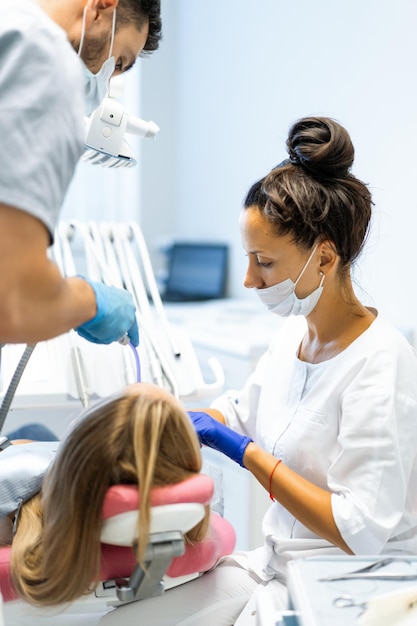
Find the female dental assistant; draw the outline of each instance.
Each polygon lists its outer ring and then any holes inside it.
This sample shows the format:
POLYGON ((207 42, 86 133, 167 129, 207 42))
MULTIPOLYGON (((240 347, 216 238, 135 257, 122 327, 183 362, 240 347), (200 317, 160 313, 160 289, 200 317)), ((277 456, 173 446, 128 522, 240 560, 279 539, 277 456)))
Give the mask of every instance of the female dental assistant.
POLYGON ((79 158, 84 150, 85 117, 84 86, 90 99, 100 98, 111 73, 121 73, 130 67, 142 51, 151 51, 157 48, 160 35, 159 0, 22 0, 2 0, 0 10, 0 132, 2 140, 0 166, 0 343, 17 342, 32 343, 57 336, 75 327, 84 338, 97 343, 111 343, 127 333, 136 346, 139 340, 133 299, 127 291, 92 282, 80 277, 63 278, 57 267, 47 256, 62 204, 79 158))
POLYGON ((177 590, 171 590, 157 600, 145 600, 134 610, 136 619, 152 616, 152 624, 163 624, 169 610, 172 617, 170 624, 256 625, 257 593, 269 593, 277 609, 286 609, 286 563, 291 559, 322 554, 347 554, 417 553, 417 355, 405 338, 376 312, 359 301, 352 286, 351 267, 361 250, 368 231, 372 201, 367 187, 351 173, 354 149, 347 131, 332 119, 315 117, 298 120, 290 130, 287 142, 289 157, 249 189, 240 218, 242 242, 249 260, 244 286, 254 289, 270 312, 289 317, 241 391, 229 390, 206 410, 189 413, 202 443, 222 452, 256 476, 272 503, 263 520, 264 546, 251 552, 238 552, 225 559, 211 572, 177 590))

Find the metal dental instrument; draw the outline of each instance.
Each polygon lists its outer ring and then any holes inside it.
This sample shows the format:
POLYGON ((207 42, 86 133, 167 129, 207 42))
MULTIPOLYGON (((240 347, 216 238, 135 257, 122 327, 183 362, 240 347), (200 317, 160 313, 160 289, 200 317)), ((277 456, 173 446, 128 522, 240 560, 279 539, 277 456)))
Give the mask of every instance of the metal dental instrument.
POLYGON ((325 582, 358 579, 378 580, 401 581, 406 581, 417 580, 417 573, 411 574, 405 574, 397 572, 383 572, 379 573, 367 572, 369 573, 357 574, 347 574, 339 576, 330 577, 319 579, 320 582, 325 582))
POLYGON ((366 610, 367 606, 367 602, 357 602, 351 595, 347 594, 335 598, 333 601, 333 605, 337 608, 345 608, 356 607, 361 609, 360 615, 366 610))
POLYGON ((411 580, 417 580, 417 573, 407 574, 396 572, 377 572, 382 568, 394 562, 401 561, 408 562, 406 559, 393 557, 389 557, 375 562, 369 565, 354 571, 338 575, 325 577, 318 579, 321 582, 328 582, 353 579, 391 580, 398 580, 402 581, 411 580))

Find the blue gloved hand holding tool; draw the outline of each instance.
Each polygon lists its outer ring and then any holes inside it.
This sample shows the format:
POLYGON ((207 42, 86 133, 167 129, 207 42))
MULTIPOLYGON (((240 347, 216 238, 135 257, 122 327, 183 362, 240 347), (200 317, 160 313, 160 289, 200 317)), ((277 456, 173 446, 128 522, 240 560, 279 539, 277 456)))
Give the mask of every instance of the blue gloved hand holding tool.
POLYGON ((245 467, 243 463, 243 457, 248 444, 254 441, 250 438, 239 434, 206 413, 190 411, 188 413, 192 421, 201 443, 221 452, 243 467, 245 467))
POLYGON ((93 343, 102 344, 109 344, 120 339, 127 334, 131 342, 135 347, 139 345, 139 334, 136 316, 136 308, 131 294, 125 290, 109 286, 102 283, 91 281, 83 276, 79 276, 89 284, 93 289, 95 294, 97 307, 97 312, 95 317, 76 328, 77 333, 82 337, 93 343))

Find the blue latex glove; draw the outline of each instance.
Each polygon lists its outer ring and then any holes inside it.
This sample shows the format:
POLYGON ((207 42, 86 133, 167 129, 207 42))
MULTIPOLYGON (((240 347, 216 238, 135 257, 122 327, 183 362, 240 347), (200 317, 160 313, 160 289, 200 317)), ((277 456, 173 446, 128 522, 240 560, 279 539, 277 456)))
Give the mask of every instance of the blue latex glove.
POLYGON ((137 311, 131 295, 126 290, 108 286, 102 283, 92 281, 80 275, 93 289, 96 297, 97 309, 97 313, 95 317, 76 328, 77 333, 84 338, 91 342, 101 344, 108 344, 121 339, 126 333, 134 346, 139 346, 139 334, 135 311, 137 311))
POLYGON ((192 421, 201 443, 206 445, 223 453, 237 463, 244 467, 243 460, 244 453, 249 443, 253 441, 251 438, 239 434, 206 413, 189 411, 188 414, 192 421))

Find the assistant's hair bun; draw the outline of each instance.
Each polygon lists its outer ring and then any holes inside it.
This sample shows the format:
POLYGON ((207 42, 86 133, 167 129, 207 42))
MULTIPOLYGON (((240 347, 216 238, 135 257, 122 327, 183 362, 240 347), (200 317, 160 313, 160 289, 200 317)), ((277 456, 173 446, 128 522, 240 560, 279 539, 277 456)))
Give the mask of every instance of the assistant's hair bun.
POLYGON ((294 124, 290 130, 287 143, 290 161, 294 164, 303 166, 310 173, 315 176, 335 178, 344 177, 348 174, 354 158, 354 149, 349 135, 345 129, 333 119, 322 117, 310 117, 301 119, 294 124))

